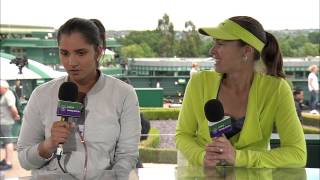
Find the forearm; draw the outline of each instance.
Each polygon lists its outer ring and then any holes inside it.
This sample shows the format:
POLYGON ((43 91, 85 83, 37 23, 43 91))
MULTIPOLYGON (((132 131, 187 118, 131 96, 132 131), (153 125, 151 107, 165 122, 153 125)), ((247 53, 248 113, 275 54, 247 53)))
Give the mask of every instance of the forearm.
POLYGON ((22 167, 27 170, 39 169, 49 161, 50 161, 50 157, 48 158, 44 158, 39 155, 39 154, 38 148, 39 144, 37 144, 30 146, 26 147, 22 147, 21 144, 17 147, 18 157, 19 161, 21 166, 22 167))
POLYGON ((176 139, 176 145, 178 150, 182 152, 182 153, 188 160, 192 165, 202 166, 205 154, 205 150, 203 146, 202 148, 195 140, 194 137, 193 137, 186 135, 182 135, 181 133, 177 132, 176 139))
POLYGON ((138 161, 138 153, 134 153, 136 154, 128 155, 123 155, 125 156, 119 155, 118 154, 117 159, 112 169, 123 169, 130 170, 135 168, 138 161))
MULTIPOLYGON (((135 168, 138 161, 139 152, 138 147, 138 146, 140 139, 140 126, 134 126, 132 123, 131 127, 133 128, 127 130, 124 126, 124 131, 122 131, 122 134, 119 139, 116 145, 115 152, 113 169, 133 169, 135 168)), ((137 123, 137 125, 141 125, 139 124, 137 123)))
POLYGON ((20 117, 17 109, 15 106, 11 106, 10 109, 11 114, 12 118, 17 120, 21 118, 20 117))
POLYGON ((138 149, 139 139, 140 136, 139 133, 135 133, 137 134, 135 135, 130 138, 122 140, 119 140, 117 147, 116 145, 115 154, 115 158, 114 162, 113 169, 133 169, 135 168, 138 161, 139 151, 138 149))
POLYGON ((45 140, 39 144, 38 149, 39 154, 42 158, 46 159, 50 158, 55 151, 57 147, 54 147, 50 141, 50 139, 47 139, 45 140))
POLYGON ((269 151, 265 151, 243 150, 236 150, 236 159, 235 166, 238 167, 246 167, 267 168, 279 168, 283 167, 288 168, 297 168, 304 167, 306 163, 306 158, 304 150, 296 147, 278 147, 280 148, 276 148, 269 151))
POLYGON ((17 145, 17 149, 19 160, 20 163, 22 167, 28 170, 36 169, 40 168, 50 160, 55 150, 50 144, 48 140, 34 140, 36 141, 31 140, 29 136, 27 135, 31 133, 26 132, 24 126, 21 130, 21 131, 17 145), (36 143, 39 142, 41 143, 36 143))
POLYGON ((115 159, 113 169, 131 169, 135 168, 138 161, 139 152, 138 147, 140 141, 141 131, 141 122, 137 97, 134 90, 132 88, 124 100, 122 109, 123 109, 120 119, 120 123, 121 131, 120 136, 117 142, 115 150, 115 159))

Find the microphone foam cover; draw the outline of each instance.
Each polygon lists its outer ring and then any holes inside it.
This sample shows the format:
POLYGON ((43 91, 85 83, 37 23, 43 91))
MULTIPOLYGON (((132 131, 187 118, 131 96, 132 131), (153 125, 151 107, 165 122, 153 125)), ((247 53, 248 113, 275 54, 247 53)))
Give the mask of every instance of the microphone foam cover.
POLYGON ((59 100, 66 101, 75 102, 77 100, 78 92, 78 88, 76 84, 72 82, 65 82, 62 84, 61 85, 59 89, 59 93, 58 94, 59 100))
POLYGON ((207 101, 204 107, 205 115, 208 121, 212 122, 216 122, 222 120, 224 116, 224 111, 222 103, 218 100, 216 99, 212 99, 208 101, 207 101))

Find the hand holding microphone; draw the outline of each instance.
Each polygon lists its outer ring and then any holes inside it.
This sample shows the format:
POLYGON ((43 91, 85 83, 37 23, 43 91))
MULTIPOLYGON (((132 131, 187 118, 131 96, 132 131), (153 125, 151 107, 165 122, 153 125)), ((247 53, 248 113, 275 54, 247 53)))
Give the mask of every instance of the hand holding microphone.
POLYGON ((51 130, 52 135, 51 139, 53 144, 55 145, 59 142, 58 147, 56 153, 58 160, 60 159, 62 154, 63 154, 63 149, 62 144, 64 144, 67 140, 70 134, 70 129, 72 128, 72 124, 69 123, 68 120, 69 117, 76 117, 76 118, 80 117, 81 113, 82 105, 81 103, 76 102, 78 94, 78 88, 76 84, 72 82, 64 82, 60 87, 58 96, 59 98, 57 110, 57 116, 61 117, 60 121, 54 123, 51 130))
POLYGON ((211 138, 212 137, 219 137, 228 132, 232 130, 231 122, 231 118, 228 116, 224 116, 224 111, 222 103, 218 100, 216 99, 212 99, 208 101, 207 101, 204 107, 205 115, 208 121, 208 125, 211 138))
POLYGON ((206 146, 206 153, 204 162, 206 166, 215 166, 220 163, 220 165, 234 164, 235 152, 233 147, 227 138, 225 138, 224 133, 230 132, 232 129, 231 122, 231 118, 227 116, 224 116, 224 110, 222 104, 219 100, 215 99, 211 99, 205 104, 204 109, 206 117, 208 121, 208 126, 210 135, 214 141, 206 146))
POLYGON ((65 121, 57 121, 53 123, 51 130, 51 142, 54 147, 57 148, 59 144, 65 144, 70 134, 70 132, 73 127, 74 126, 70 123, 65 121))

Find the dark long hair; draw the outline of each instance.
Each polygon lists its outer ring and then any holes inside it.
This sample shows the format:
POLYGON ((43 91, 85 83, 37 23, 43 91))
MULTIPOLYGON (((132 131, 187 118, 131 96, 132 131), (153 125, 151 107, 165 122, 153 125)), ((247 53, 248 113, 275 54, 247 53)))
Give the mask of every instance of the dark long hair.
POLYGON ((102 21, 100 21, 97 19, 90 19, 90 21, 91 21, 96 25, 99 30, 100 36, 100 40, 102 41, 102 45, 103 49, 106 49, 106 40, 105 42, 106 38, 106 32, 105 28, 101 22, 102 21))
MULTIPOLYGON (((266 44, 262 50, 261 54, 255 49, 254 55, 254 59, 257 60, 262 59, 266 67, 267 71, 266 73, 269 75, 277 77, 285 78, 285 75, 283 71, 283 60, 279 45, 275 37, 270 33, 265 31, 260 23, 256 20, 250 17, 246 16, 236 16, 234 17, 228 18, 250 32, 259 39, 266 44)), ((243 41, 240 42, 244 43, 243 41)))
MULTIPOLYGON (((76 32, 81 33, 88 43, 94 45, 96 51, 97 51, 99 46, 102 46, 105 50, 106 46, 106 42, 105 41, 106 37, 106 33, 105 29, 103 25, 99 20, 95 19, 91 19, 75 18, 71 18, 61 26, 58 30, 57 36, 57 40, 58 44, 60 43, 60 39, 62 34, 67 34, 69 35, 76 32)), ((97 62, 97 66, 98 68, 98 64, 97 62)))

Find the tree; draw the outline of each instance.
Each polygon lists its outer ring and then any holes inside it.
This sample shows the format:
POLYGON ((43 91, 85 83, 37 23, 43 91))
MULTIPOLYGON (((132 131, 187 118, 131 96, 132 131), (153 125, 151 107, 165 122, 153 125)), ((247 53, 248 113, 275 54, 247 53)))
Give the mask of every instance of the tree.
POLYGON ((165 13, 161 20, 160 18, 158 21, 158 25, 156 31, 157 32, 159 32, 161 37, 160 38, 159 44, 158 55, 161 57, 173 57, 175 54, 175 36, 174 27, 170 20, 169 16, 166 14, 165 13))
POLYGON ((185 30, 184 30, 182 35, 183 35, 179 41, 178 45, 177 46, 177 55, 181 57, 198 57, 200 54, 201 41, 199 35, 199 34, 196 30, 196 26, 191 22, 193 21, 189 21, 185 22, 185 30))
POLYGON ((154 52, 148 44, 144 43, 143 43, 140 45, 143 50, 144 54, 143 58, 144 57, 155 57, 156 56, 154 52))
POLYGON ((122 47, 121 49, 121 53, 123 57, 128 58, 133 58, 150 57, 155 57, 155 53, 153 51, 146 43, 142 43, 141 45, 135 44, 130 45, 122 47))
POLYGON ((304 46, 300 48, 302 48, 303 56, 315 56, 319 55, 319 48, 320 48, 319 44, 313 44, 309 42, 308 42, 303 45, 304 46))
MULTIPOLYGON (((200 36, 195 25, 190 21, 185 22, 185 29, 181 32, 174 31, 174 27, 168 15, 164 14, 163 18, 158 20, 158 25, 156 29, 151 31, 131 31, 126 37, 122 37, 117 39, 122 45, 122 52, 125 53, 121 56, 128 57, 171 57, 175 56, 184 57, 208 57, 208 52, 212 45, 212 38, 210 37, 200 36)), ((277 37, 282 53, 284 57, 293 57, 316 56, 320 55, 319 43, 320 39, 320 32, 311 32, 304 30, 288 30, 284 31, 273 31, 272 33, 277 37)))
POLYGON ((144 56, 144 52, 142 47, 140 45, 134 44, 133 45, 129 45, 122 48, 121 49, 121 53, 123 57, 129 58, 133 58, 142 57, 144 56))
MULTIPOLYGON (((117 39, 123 46, 123 48, 128 47, 126 46, 137 45, 141 47, 139 48, 142 48, 144 54, 140 57, 153 57, 158 56, 157 51, 159 45, 158 43, 160 38, 159 33, 158 33, 154 31, 132 31, 125 37, 124 37, 117 39)), ((130 48, 132 51, 132 47, 124 50, 127 54, 130 48)), ((128 54, 125 55, 123 55, 123 56, 127 57, 128 54)), ((137 48, 137 47, 138 46, 134 47, 137 48)), ((129 54, 133 54, 131 53, 130 53, 129 54)))
POLYGON ((284 41, 279 41, 279 45, 281 49, 282 55, 285 57, 292 57, 294 53, 289 41, 283 40, 284 41))
POLYGON ((312 32, 308 34, 308 38, 311 43, 316 44, 320 44, 320 32, 319 31, 317 32, 312 32))

